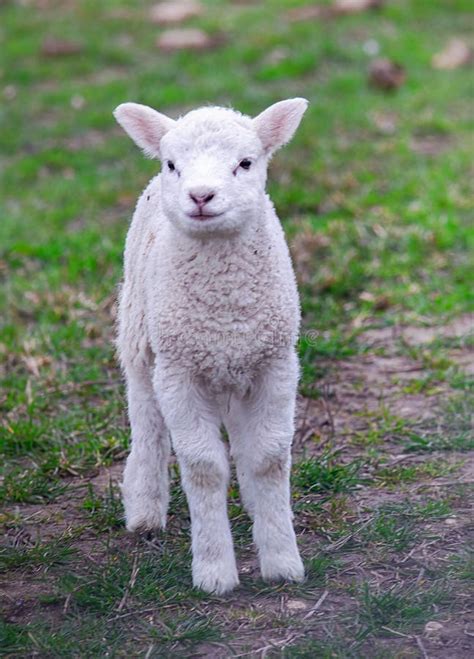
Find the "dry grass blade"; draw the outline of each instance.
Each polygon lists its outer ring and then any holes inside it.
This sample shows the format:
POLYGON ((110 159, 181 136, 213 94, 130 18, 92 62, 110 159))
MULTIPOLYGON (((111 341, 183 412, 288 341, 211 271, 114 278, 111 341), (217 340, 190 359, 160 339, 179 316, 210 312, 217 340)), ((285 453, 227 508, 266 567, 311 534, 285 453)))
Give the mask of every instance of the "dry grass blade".
POLYGON ((134 557, 129 584, 128 584, 126 588, 123 596, 117 608, 117 612, 121 612, 124 607, 129 596, 135 585, 135 584, 139 569, 138 560, 138 553, 136 553, 134 557))
POLYGON ((306 620, 312 616, 322 605, 327 597, 330 591, 326 590, 325 590, 318 600, 315 605, 303 618, 303 620, 306 620))
POLYGON ((412 636, 405 634, 399 631, 393 629, 387 626, 382 625, 381 628, 395 635, 402 637, 411 639, 413 637, 412 636))
POLYGON ((365 522, 351 533, 348 534, 337 541, 328 545, 324 548, 324 552, 329 552, 341 549, 344 546, 354 537, 356 536, 363 530, 370 525, 373 520, 374 520, 375 516, 374 515, 370 517, 365 522))
POLYGON ((419 636, 415 636, 415 639, 418 646, 423 656, 423 659, 429 659, 429 655, 428 655, 420 637, 419 636))

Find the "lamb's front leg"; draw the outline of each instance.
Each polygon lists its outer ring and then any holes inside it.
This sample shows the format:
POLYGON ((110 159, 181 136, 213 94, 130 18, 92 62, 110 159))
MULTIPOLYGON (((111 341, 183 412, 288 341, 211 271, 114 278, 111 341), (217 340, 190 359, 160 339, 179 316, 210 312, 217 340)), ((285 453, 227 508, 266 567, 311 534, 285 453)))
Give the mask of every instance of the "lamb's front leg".
POLYGON ((293 353, 286 359, 278 360, 260 378, 251 394, 243 400, 233 401, 226 424, 230 437, 232 452, 236 460, 239 482, 245 504, 253 519, 253 537, 258 549, 262 577, 269 581, 281 579, 300 581, 304 578, 304 569, 298 550, 292 521, 293 517, 290 504, 290 486, 291 446, 294 430, 294 413, 298 370, 296 357, 293 353))
POLYGON ((227 490, 229 478, 229 466, 225 448, 220 435, 220 418, 214 402, 201 390, 187 379, 157 366, 155 380, 156 390, 171 436, 173 447, 179 462, 183 488, 187 497, 191 517, 192 531, 192 562, 193 584, 204 591, 219 594, 232 590, 239 583, 227 510, 227 490))
POLYGON ((127 529, 131 531, 153 530, 165 527, 169 495, 169 486, 168 465, 170 453, 169 435, 154 392, 149 368, 145 366, 130 366, 125 367, 127 386, 128 411, 131 428, 131 451, 126 463, 122 486, 122 492, 127 529))

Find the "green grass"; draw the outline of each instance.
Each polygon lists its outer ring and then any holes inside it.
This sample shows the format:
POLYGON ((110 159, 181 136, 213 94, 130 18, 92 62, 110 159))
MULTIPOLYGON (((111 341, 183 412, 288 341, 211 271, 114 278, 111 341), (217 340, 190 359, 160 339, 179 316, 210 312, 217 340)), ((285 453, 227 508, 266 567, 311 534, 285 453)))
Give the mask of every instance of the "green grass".
POLYGON ((11 624, 0 620, 0 646, 5 653, 12 653, 24 650, 25 646, 25 642, 28 643, 27 635, 27 631, 19 625, 11 624))
POLYGON ((416 453, 439 451, 451 451, 468 452, 474 450, 474 433, 472 419, 472 413, 474 398, 472 393, 455 394, 446 402, 441 419, 428 423, 426 428, 417 433, 408 433, 404 446, 406 451, 416 453))
POLYGON ((67 484, 60 481, 56 477, 51 477, 44 463, 40 468, 36 468, 23 470, 20 468, 10 470, 5 477, 3 482, 0 486, 0 499, 11 502, 20 503, 36 503, 52 501, 67 491, 67 484))
POLYGON ((124 514, 120 494, 117 487, 114 487, 112 481, 109 481, 109 485, 105 494, 101 496, 96 494, 92 485, 89 483, 87 496, 83 502, 83 508, 88 513, 92 526, 99 531, 113 530, 123 527, 124 523, 124 514))
POLYGON ((420 464, 385 466, 380 467, 375 474, 376 478, 384 485, 395 486, 402 483, 409 483, 428 478, 437 478, 446 476, 453 472, 461 464, 450 464, 442 459, 437 460, 427 461, 420 464))
POLYGON ((345 464, 336 460, 334 453, 326 453, 317 458, 312 458, 298 462, 293 471, 293 485, 297 488, 306 493, 322 492, 326 494, 344 492, 351 489, 362 481, 360 474, 363 464, 360 460, 355 460, 345 464))
POLYGON ((337 563, 331 555, 320 554, 308 559, 306 567, 307 575, 307 579, 311 581, 311 583, 318 586, 322 586, 326 584, 330 575, 333 575, 337 568, 337 563))
POLYGON ((413 545, 417 537, 416 531, 413 524, 402 517, 395 515, 381 509, 377 514, 373 522, 363 533, 364 542, 372 543, 380 547, 388 547, 394 551, 402 551, 413 545))
POLYGON ((458 555, 454 556, 451 562, 451 571, 461 580, 474 582, 474 553, 471 547, 467 547, 461 551, 458 555))
MULTIPOLYGON (((472 382, 464 363, 473 335, 443 336, 443 324, 474 309, 470 256, 473 248, 471 158, 472 132, 472 76, 468 67, 443 72, 432 68, 431 59, 453 35, 468 39, 471 4, 464 0, 386 2, 381 9, 327 20, 287 21, 286 10, 302 5, 293 0, 247 3, 206 0, 204 15, 188 22, 220 37, 219 48, 200 53, 162 54, 154 45, 160 29, 148 20, 149 1, 83 0, 73 3, 0 3, 0 499, 5 510, 1 558, 6 575, 5 621, 0 627, 1 652, 9 656, 91 656, 193 656, 216 646, 242 655, 276 642, 268 652, 288 657, 398 656, 420 651, 414 640, 392 635, 385 627, 412 634, 429 617, 449 616, 458 603, 442 594, 460 591, 472 576, 472 558, 453 544, 446 518, 464 519, 472 490, 441 483, 466 479, 473 449, 472 382), (296 529, 309 576, 303 585, 267 585, 259 580, 250 521, 241 506, 235 479, 229 487, 229 510, 243 584, 233 599, 205 597, 191 587, 188 511, 177 468, 172 467, 172 491, 167 532, 135 541, 125 534, 119 489, 89 479, 123 459, 130 444, 123 389, 113 347, 116 290, 121 276, 123 244, 136 197, 161 165, 144 159, 113 120, 112 110, 125 100, 146 103, 174 116, 203 103, 228 104, 254 115, 273 102, 291 96, 306 96, 311 104, 294 141, 270 163, 269 191, 283 223, 298 274, 304 323, 300 342, 303 455, 295 460, 292 479, 296 529), (381 55, 400 62, 407 71, 406 83, 389 95, 367 85, 367 40, 377 41, 381 55), (349 364, 372 364, 392 354, 419 369, 411 379, 387 372, 394 393, 386 397, 379 382, 346 376, 349 364), (387 346, 371 347, 365 328, 396 328, 406 324, 440 328, 440 335, 421 347, 395 337, 387 346), (71 39, 82 46, 79 54, 47 58, 40 51, 45 37, 71 39), (284 613, 287 600, 305 600, 310 609, 327 589, 327 598, 314 614, 284 613), (433 562, 420 567, 419 546, 433 541, 433 562), (416 401, 416 414, 406 418, 399 410, 401 401, 416 401), (22 545, 8 542, 24 528, 33 539, 22 545), (373 583, 373 570, 392 577, 387 586, 373 583), (422 147, 427 138, 440 149, 428 155, 422 147), (423 566, 429 585, 415 584, 423 566), (420 422, 425 406, 433 415, 420 422)), ((461 523, 455 534, 468 534, 461 523)))
POLYGON ((41 567, 46 569, 54 565, 66 562, 74 555, 75 551, 71 544, 71 538, 67 536, 46 542, 37 542, 30 546, 25 546, 21 548, 11 547, 5 547, 0 550, 0 572, 7 571, 18 568, 32 567, 41 567))
POLYGON ((77 655, 79 641, 81 654, 85 656, 101 656, 105 651, 113 652, 115 656, 132 656, 136 651, 137 643, 141 644, 146 640, 148 644, 146 650, 151 649, 150 656, 163 656, 163 651, 169 656, 175 656, 176 648, 180 648, 180 654, 186 652, 187 648, 202 642, 221 641, 222 633, 213 627, 212 621, 196 614, 188 615, 183 614, 180 618, 161 620, 159 625, 144 621, 133 628, 133 641, 116 625, 107 624, 107 620, 81 616, 71 616, 62 630, 55 629, 54 625, 42 624, 23 626, 2 623, 0 640, 6 652, 14 656, 15 652, 27 649, 30 653, 43 654, 50 656, 73 657, 77 655))
POLYGON ((397 440, 401 437, 405 437, 410 428, 407 420, 392 414, 386 406, 382 406, 380 410, 368 412, 365 412, 362 416, 366 418, 368 422, 368 428, 363 431, 357 431, 352 439, 352 443, 357 446, 363 447, 380 446, 383 442, 391 440, 397 440))
POLYGON ((317 640, 307 639, 294 644, 283 651, 283 657, 290 659, 311 659, 315 657, 319 659, 343 659, 348 656, 345 648, 339 644, 335 643, 329 643, 317 640))
POLYGON ((360 590, 359 596, 360 610, 359 614, 362 627, 358 638, 362 638, 368 633, 385 627, 389 627, 398 631, 416 629, 429 620, 437 617, 437 605, 449 603, 452 595, 443 583, 436 583, 428 589, 417 589, 413 587, 408 589, 397 586, 389 588, 371 587, 366 582, 360 590))
POLYGON ((106 551, 106 561, 82 574, 65 574, 61 582, 60 592, 71 596, 71 604, 79 609, 87 612, 110 615, 120 607, 120 602, 126 593, 128 600, 128 606, 167 603, 171 601, 175 604, 185 601, 202 599, 203 594, 193 589, 187 557, 187 546, 166 543, 157 551, 138 551, 129 557, 112 548, 106 551))
POLYGON ((448 499, 431 499, 418 503, 413 503, 408 498, 399 503, 383 504, 376 512, 372 521, 360 534, 361 544, 369 543, 395 551, 404 551, 411 547, 420 540, 423 530, 423 524, 432 520, 443 519, 452 514, 453 509, 448 499))

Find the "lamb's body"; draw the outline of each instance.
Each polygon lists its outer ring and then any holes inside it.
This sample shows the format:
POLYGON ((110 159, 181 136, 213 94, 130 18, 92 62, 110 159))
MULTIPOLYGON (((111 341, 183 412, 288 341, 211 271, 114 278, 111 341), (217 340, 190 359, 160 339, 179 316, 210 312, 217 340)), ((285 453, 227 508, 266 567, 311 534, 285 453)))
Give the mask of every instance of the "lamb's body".
MULTIPOLYGON (((235 459, 243 503, 254 521, 254 534, 264 578, 302 579, 303 571, 292 526, 289 493, 290 452, 298 371, 295 349, 299 322, 299 302, 292 265, 281 227, 256 166, 253 189, 242 188, 234 197, 220 187, 222 175, 210 168, 215 184, 211 195, 206 187, 204 202, 202 186, 180 197, 185 181, 171 194, 170 172, 153 179, 139 200, 126 242, 124 282, 120 296, 118 350, 126 376, 133 446, 124 472, 123 495, 129 530, 164 528, 168 501, 168 463, 171 439, 179 461, 192 519, 194 585, 220 593, 235 587, 238 580, 226 507, 229 468, 227 452, 219 432, 223 423, 229 435, 231 451, 235 459), (212 215, 182 214, 180 206, 190 203, 188 197, 201 209, 217 196, 212 215)), ((153 143, 154 134, 134 105, 120 120, 143 147, 153 143)), ((195 157, 208 164, 213 144, 203 124, 198 126, 206 141, 195 157)), ((249 119, 238 116, 238 121, 256 142, 249 119)), ((211 118, 231 112, 219 109, 208 112, 211 118)), ((250 136, 243 130, 241 142, 250 136)), ((260 162, 261 175, 267 163, 260 162)))
POLYGON ((296 343, 299 321, 299 304, 295 280, 288 250, 280 224, 270 200, 266 196, 259 223, 248 227, 244 234, 232 238, 210 239, 204 242, 177 233, 177 229, 167 222, 160 207, 160 174, 150 182, 139 200, 126 243, 125 262, 125 277, 122 293, 119 346, 123 346, 128 358, 149 361, 149 348, 171 365, 184 369, 212 391, 244 394, 251 385, 258 373, 272 359, 285 354, 296 343))

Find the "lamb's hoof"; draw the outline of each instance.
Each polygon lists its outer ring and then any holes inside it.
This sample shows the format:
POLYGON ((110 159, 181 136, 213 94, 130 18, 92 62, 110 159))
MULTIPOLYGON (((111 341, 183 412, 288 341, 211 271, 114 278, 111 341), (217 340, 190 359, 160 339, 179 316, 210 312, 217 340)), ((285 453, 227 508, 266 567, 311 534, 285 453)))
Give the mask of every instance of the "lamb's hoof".
POLYGON ((235 566, 230 568, 216 562, 214 563, 201 563, 197 566, 193 564, 193 585, 207 593, 218 595, 222 595, 231 591, 239 584, 238 574, 235 566))
POLYGON ((299 555, 280 555, 276 554, 268 557, 262 557, 260 562, 262 577, 265 581, 270 582, 283 581, 302 582, 305 576, 303 564, 299 555))
POLYGON ((149 533, 153 534, 155 532, 165 528, 166 524, 166 515, 159 510, 154 509, 152 510, 136 512, 130 512, 125 506, 126 510, 125 518, 127 530, 133 533, 145 534, 149 533))

